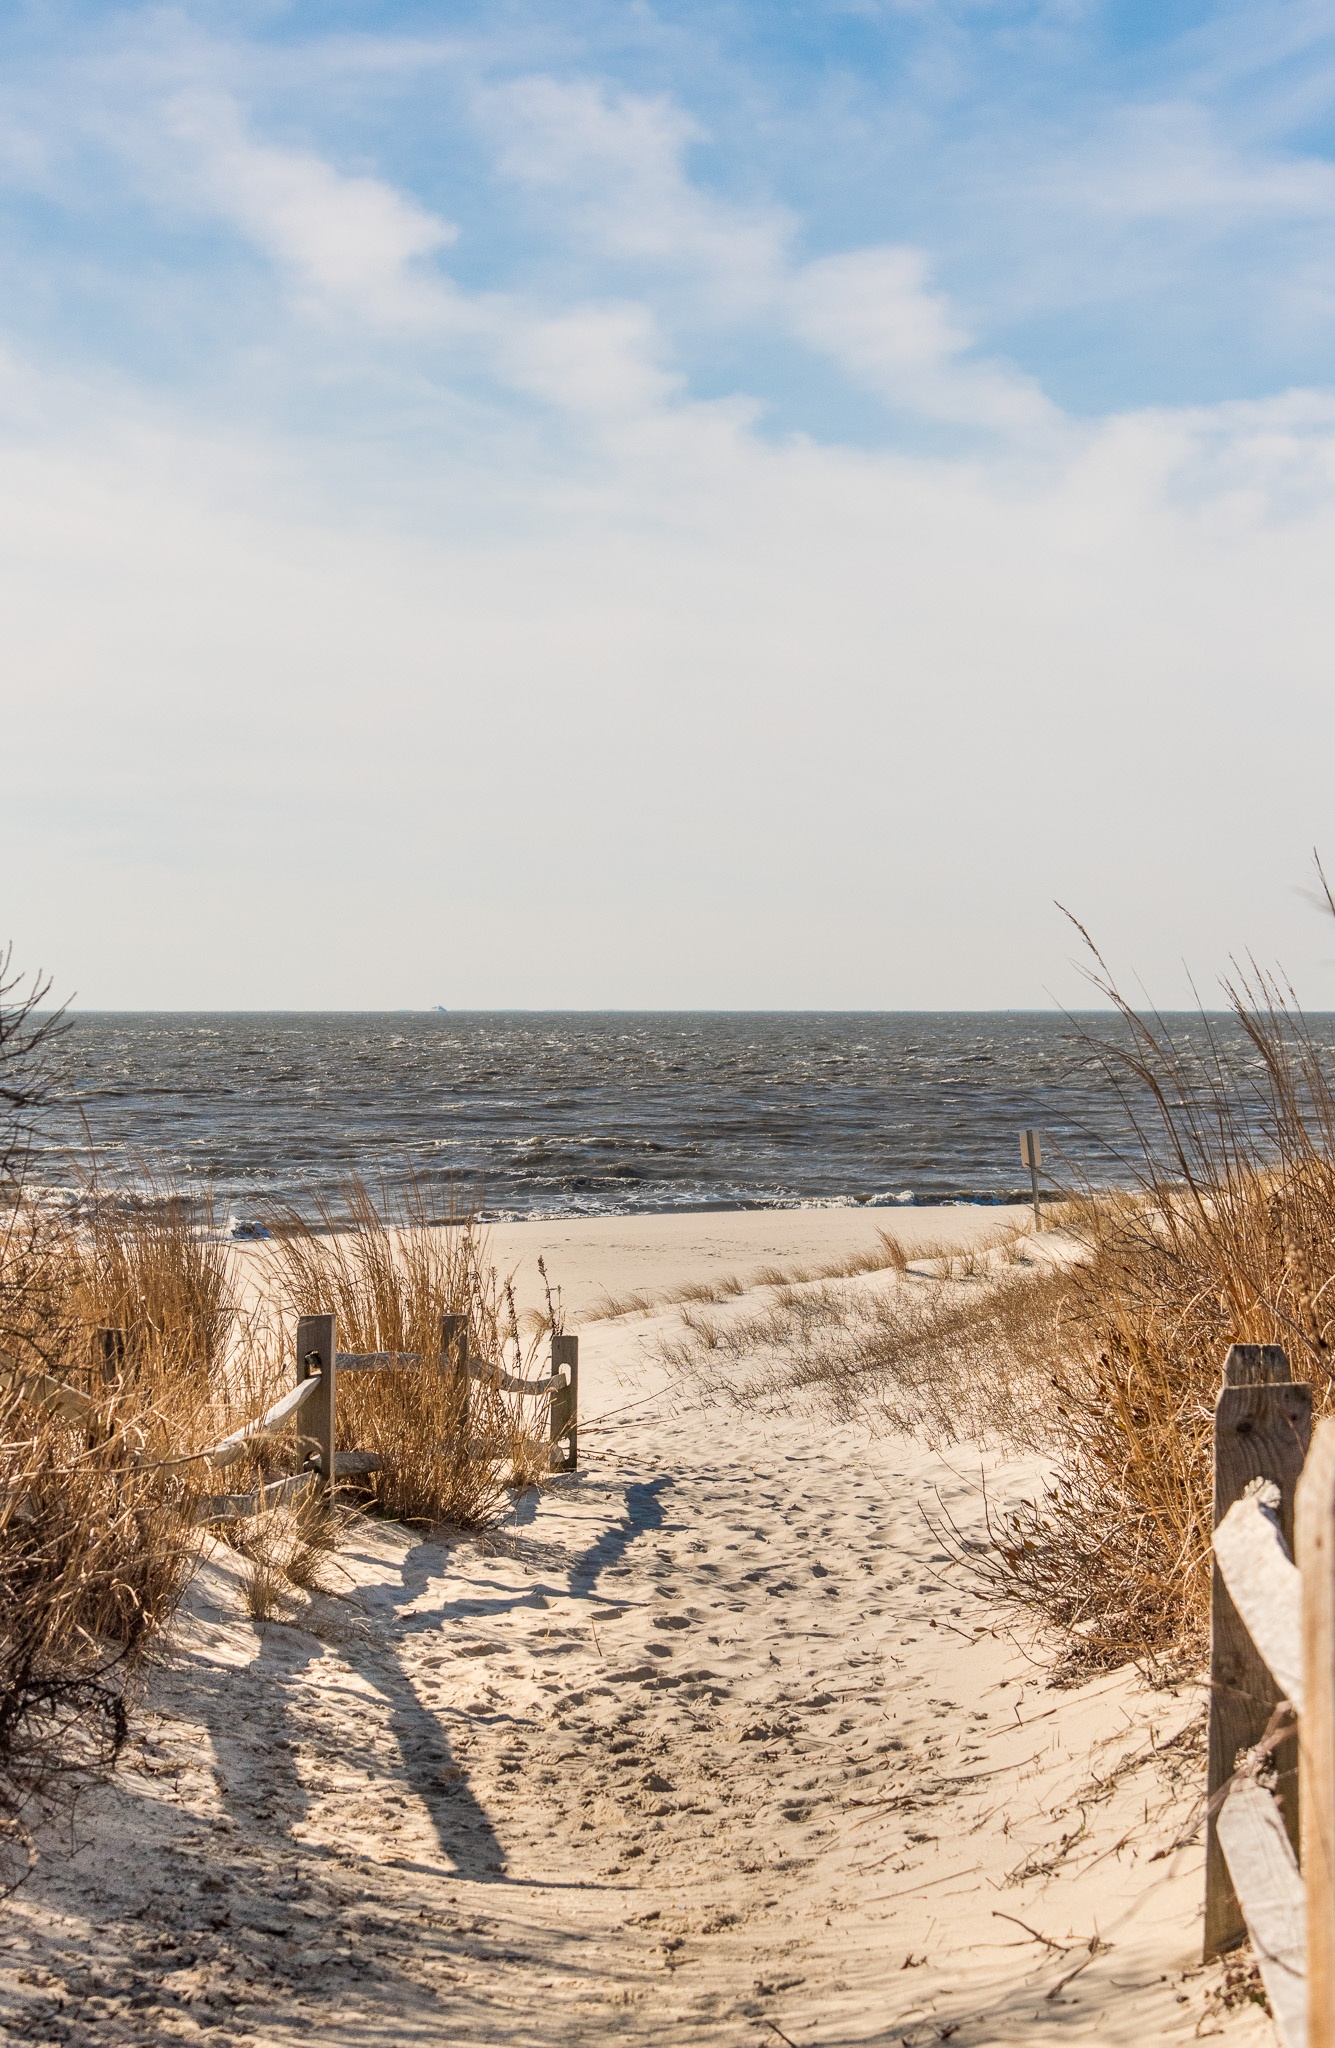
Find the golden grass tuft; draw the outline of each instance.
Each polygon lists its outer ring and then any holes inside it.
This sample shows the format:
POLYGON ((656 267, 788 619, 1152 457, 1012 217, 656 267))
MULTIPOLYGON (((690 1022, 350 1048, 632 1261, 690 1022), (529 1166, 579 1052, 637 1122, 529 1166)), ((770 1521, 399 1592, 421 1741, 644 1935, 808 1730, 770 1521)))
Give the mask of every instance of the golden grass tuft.
POLYGON ((8 1205, 0 1235, 0 1349, 18 1370, 0 1373, 0 1831, 11 1847, 23 1838, 25 1806, 72 1767, 113 1758, 125 1731, 125 1691, 142 1657, 174 1609, 199 1553, 199 1505, 213 1483, 199 1452, 262 1410, 276 1389, 277 1353, 262 1329, 239 1315, 223 1248, 211 1243, 181 1202, 88 1202, 75 1214, 22 1201, 8 1205), (23 1383, 34 1371, 91 1399, 87 1414, 65 1420, 23 1383), (96 1336, 103 1326, 126 1332, 125 1352, 107 1358, 96 1336))
POLYGON ((331 1590, 331 1564, 349 1517, 322 1496, 307 1495, 290 1504, 281 1504, 251 1516, 219 1525, 219 1534, 248 1564, 245 1588, 246 1610, 257 1621, 288 1618, 304 1604, 300 1596, 331 1590))
MULTIPOLYGON (((270 1288, 286 1314, 335 1313, 340 1349, 351 1352, 408 1351, 439 1359, 442 1315, 467 1314, 475 1353, 523 1377, 535 1377, 551 1315, 524 1342, 510 1292, 488 1255, 486 1240, 468 1217, 437 1215, 419 1189, 397 1204, 376 1201, 362 1182, 353 1180, 347 1187, 342 1211, 322 1210, 318 1227, 291 1211, 275 1217, 263 1267, 270 1288)), ((368 1492, 385 1512, 406 1520, 474 1526, 489 1519, 509 1483, 529 1484, 548 1469, 545 1403, 507 1395, 474 1380, 464 1403, 459 1380, 446 1361, 400 1373, 344 1374, 337 1386, 339 1448, 374 1452, 382 1468, 367 1480, 368 1492)))

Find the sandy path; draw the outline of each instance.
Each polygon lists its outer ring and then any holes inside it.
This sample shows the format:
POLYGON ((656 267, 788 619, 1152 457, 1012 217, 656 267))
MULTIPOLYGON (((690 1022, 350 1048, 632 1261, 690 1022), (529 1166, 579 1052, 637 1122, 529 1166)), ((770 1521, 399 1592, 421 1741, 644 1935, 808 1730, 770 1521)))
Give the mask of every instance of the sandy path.
POLYGON ((80 1809, 76 1855, 52 1854, 7 1911, 0 1946, 0 2022, 14 2041, 262 2043, 802 2043, 1168 2042, 1222 2030, 1239 2043, 1272 2038, 1257 2008, 1213 2016, 1217 1971, 1198 1970, 1200 1850, 1170 1850, 1202 1779, 1199 1697, 1143 1693, 1125 1673, 1060 1693, 979 1598, 953 1585, 923 1508, 976 1517, 976 1457, 945 1462, 906 1440, 692 1403, 687 1390, 641 1398, 663 1379, 646 1357, 661 1321, 587 1326, 581 1341, 586 1416, 638 1403, 587 1435, 581 1474, 523 1502, 494 1538, 445 1547, 363 1520, 344 1556, 351 1583, 288 1626, 245 1620, 235 1561, 222 1552, 200 1577, 172 1665, 157 1676, 130 1767, 80 1809))

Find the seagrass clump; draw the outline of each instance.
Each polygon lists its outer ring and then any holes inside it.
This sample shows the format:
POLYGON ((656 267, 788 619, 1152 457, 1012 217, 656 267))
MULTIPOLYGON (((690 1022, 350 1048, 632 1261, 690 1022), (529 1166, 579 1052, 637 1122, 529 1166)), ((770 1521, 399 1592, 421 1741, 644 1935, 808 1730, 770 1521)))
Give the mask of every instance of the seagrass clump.
POLYGON ((407 1521, 477 1526, 492 1517, 509 1484, 527 1483, 547 1468, 546 1412, 540 1403, 506 1395, 481 1379, 464 1380, 441 1352, 442 1317, 467 1316, 474 1354, 525 1378, 539 1376, 542 1330, 523 1340, 508 1285, 490 1257, 487 1240, 471 1215, 438 1211, 419 1187, 398 1198, 374 1197, 363 1181, 349 1181, 339 1206, 322 1205, 314 1221, 289 1210, 273 1216, 264 1265, 266 1284, 288 1321, 301 1314, 334 1313, 343 1352, 412 1352, 431 1362, 408 1371, 341 1376, 336 1409, 339 1448, 375 1453, 381 1468, 367 1480, 367 1491, 384 1512, 407 1521))

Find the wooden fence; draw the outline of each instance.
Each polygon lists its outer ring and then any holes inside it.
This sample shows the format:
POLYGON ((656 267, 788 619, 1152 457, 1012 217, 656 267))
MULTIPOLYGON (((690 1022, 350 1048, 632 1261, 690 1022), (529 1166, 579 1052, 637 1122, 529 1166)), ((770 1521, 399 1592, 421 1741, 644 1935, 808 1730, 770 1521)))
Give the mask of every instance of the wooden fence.
MULTIPOLYGON (((202 1521, 246 1517, 311 1489, 326 1489, 340 1478, 367 1476, 379 1468, 380 1459, 368 1452, 335 1450, 338 1380, 345 1373, 444 1369, 459 1385, 460 1426, 483 1456, 504 1446, 471 1436, 471 1389, 478 1382, 500 1392, 547 1396, 551 1469, 575 1471, 578 1459, 578 1337, 552 1333, 549 1373, 527 1380, 472 1354, 470 1320, 464 1315, 443 1315, 439 1356, 417 1353, 346 1353, 338 1351, 336 1316, 328 1314, 300 1318, 296 1334, 297 1383, 263 1414, 203 1452, 186 1454, 220 1473, 301 1420, 300 1436, 312 1447, 305 1469, 244 1494, 219 1493, 206 1498, 199 1511, 202 1521)), ((93 1396, 0 1354, 0 1374, 26 1398, 76 1422, 96 1415, 97 1403, 93 1396)), ((111 1384, 125 1368, 130 1354, 127 1332, 101 1328, 95 1333, 93 1373, 111 1384)))
POLYGON ((1287 1357, 1279 1347, 1233 1346, 1229 1352, 1216 1411, 1205 1928, 1206 1960, 1250 1937, 1284 2048, 1335 2048, 1335 1418, 1311 1427, 1312 1389, 1292 1382, 1287 1357))

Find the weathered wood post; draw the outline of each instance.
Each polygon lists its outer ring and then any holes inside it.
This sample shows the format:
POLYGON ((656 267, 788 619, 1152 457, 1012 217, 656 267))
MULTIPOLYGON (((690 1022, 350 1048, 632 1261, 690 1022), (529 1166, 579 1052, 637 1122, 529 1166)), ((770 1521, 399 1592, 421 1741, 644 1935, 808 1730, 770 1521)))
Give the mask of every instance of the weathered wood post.
POLYGON ((1027 1128, 1021 1131, 1020 1142, 1022 1164, 1030 1168, 1032 1199, 1036 1231, 1042 1231, 1042 1219, 1040 1201, 1039 1174, 1042 1162, 1041 1132, 1032 1128, 1027 1128))
MULTIPOLYGON (((1215 1410, 1214 1529, 1255 1478, 1270 1480, 1280 1489, 1279 1522, 1291 1552, 1293 1547, 1295 1490, 1311 1438, 1311 1386, 1292 1383, 1287 1356, 1279 1346, 1233 1345, 1226 1356, 1222 1389, 1215 1410)), ((1239 1753, 1253 1746, 1263 1735, 1279 1696, 1275 1683, 1234 1606, 1217 1565, 1213 1564, 1208 1752, 1208 1795, 1212 1803, 1207 1823, 1204 1955, 1208 1961, 1246 1939, 1245 1923, 1217 1834, 1213 1797, 1234 1773, 1239 1753)), ((1291 1736, 1275 1752, 1284 1821, 1296 1852, 1298 1845, 1297 1743, 1291 1736)))
POLYGON ((551 1343, 551 1369, 554 1382, 550 1399, 551 1469, 571 1471, 576 1470, 578 1457, 578 1337, 571 1334, 553 1332, 551 1343), (560 1378, 563 1368, 567 1376, 560 1378))
POLYGON ((94 1383, 99 1377, 103 1384, 110 1385, 116 1382, 124 1370, 130 1334, 123 1328, 101 1327, 94 1332, 93 1353, 93 1373, 94 1383))
POLYGON ((1297 1561, 1301 1576, 1304 1683, 1304 1704, 1299 1730, 1303 1869, 1306 1893, 1307 1986, 1307 2048, 1335 2048, 1335 1420, 1320 1421, 1296 1496, 1297 1561))
POLYGON ((461 1438, 467 1438, 471 1412, 471 1377, 469 1367, 471 1343, 470 1320, 467 1314, 444 1314, 441 1318, 441 1357, 446 1369, 453 1375, 457 1392, 458 1427, 461 1438))
POLYGON ((334 1315, 300 1317, 297 1328, 297 1377, 299 1382, 318 1372, 322 1380, 321 1390, 310 1397, 303 1412, 303 1433, 316 1439, 319 1469, 332 1493, 336 1473, 335 1444, 336 1395, 336 1319, 334 1315))

